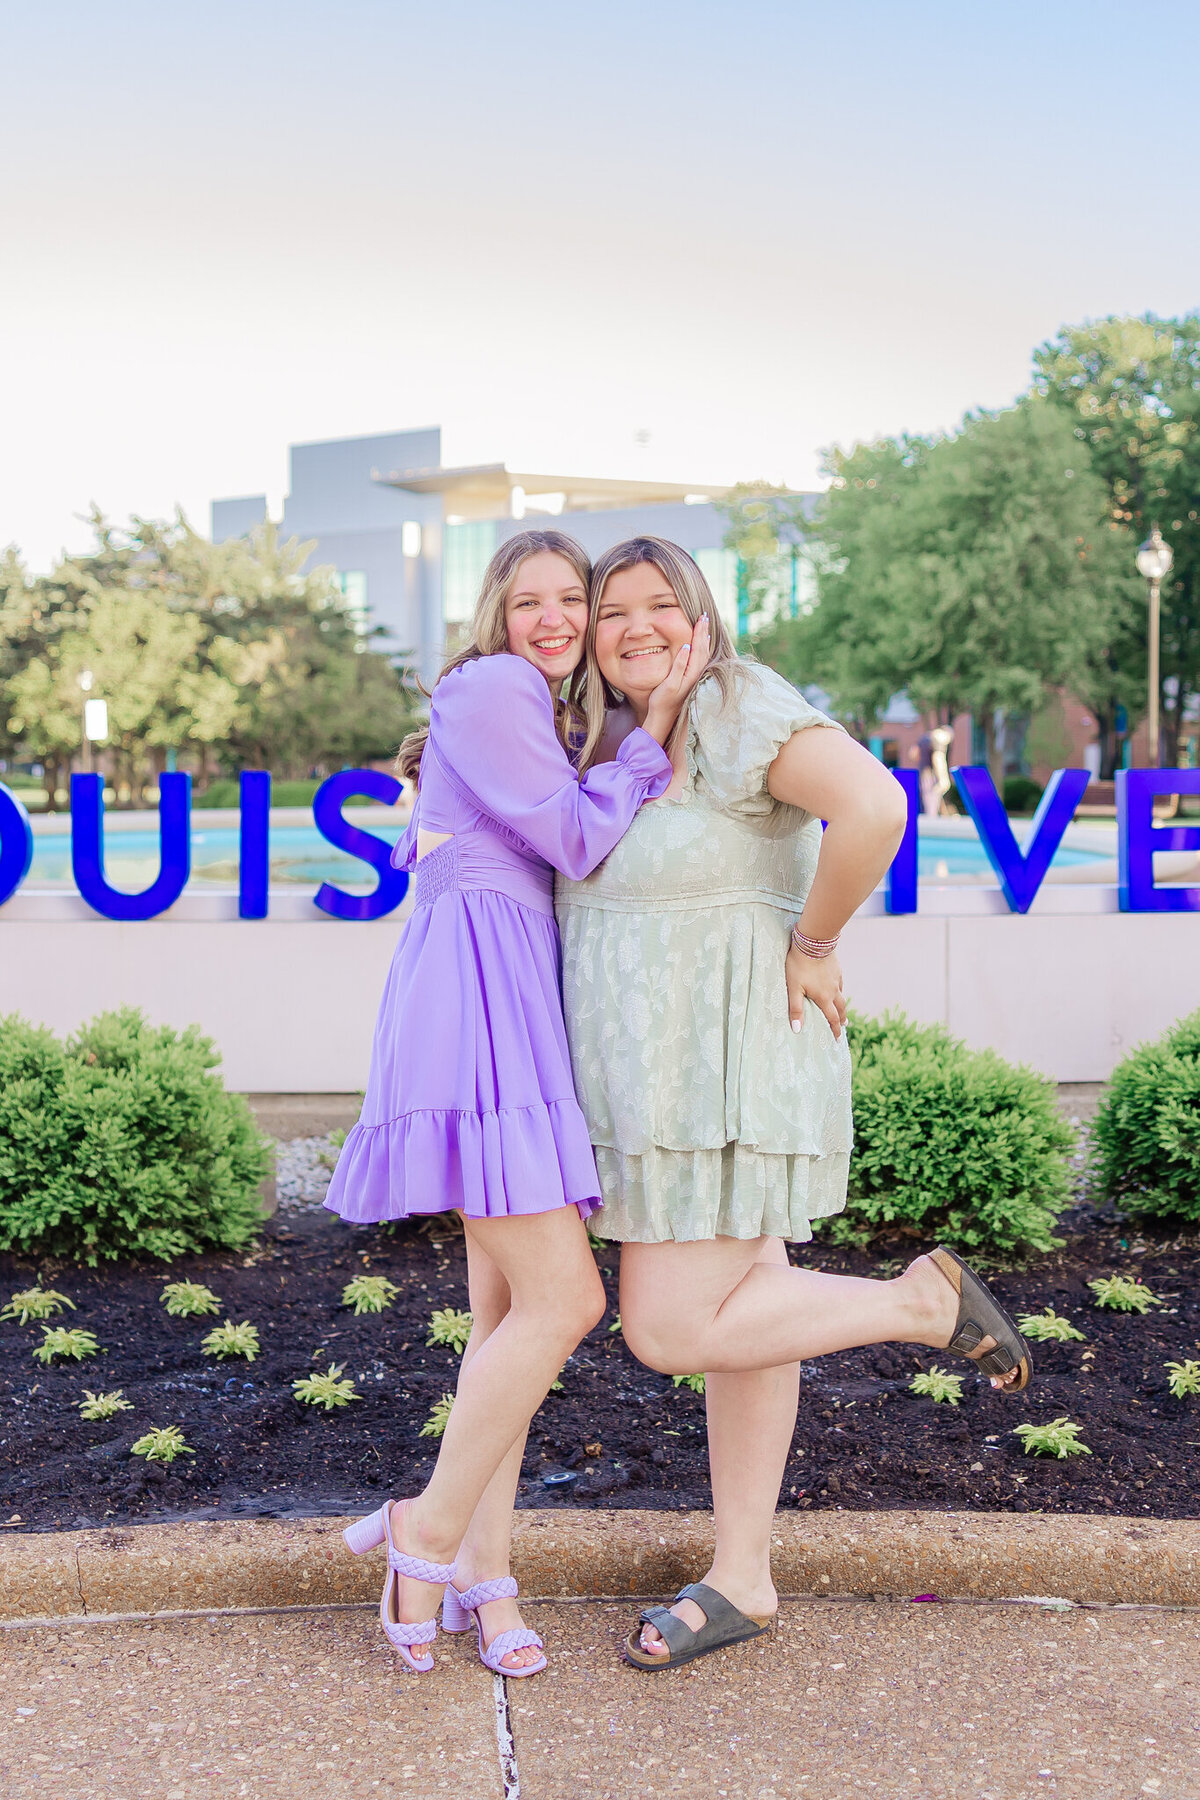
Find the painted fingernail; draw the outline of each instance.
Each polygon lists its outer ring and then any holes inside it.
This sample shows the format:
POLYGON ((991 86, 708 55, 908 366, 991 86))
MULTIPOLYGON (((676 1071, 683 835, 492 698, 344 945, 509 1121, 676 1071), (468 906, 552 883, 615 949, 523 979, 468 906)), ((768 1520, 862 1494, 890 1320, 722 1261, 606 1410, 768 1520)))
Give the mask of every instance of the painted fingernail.
POLYGON ((798 1033, 802 1028, 802 1022, 798 1019, 793 1019, 791 1022, 791 1029, 794 1033, 798 1033))

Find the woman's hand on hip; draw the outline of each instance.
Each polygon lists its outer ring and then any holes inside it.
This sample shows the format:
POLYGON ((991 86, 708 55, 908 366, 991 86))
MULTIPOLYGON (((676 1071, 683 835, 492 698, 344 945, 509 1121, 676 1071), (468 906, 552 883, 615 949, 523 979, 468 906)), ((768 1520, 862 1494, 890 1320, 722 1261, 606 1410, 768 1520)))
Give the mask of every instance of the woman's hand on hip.
POLYGON ((793 1032, 802 1028, 806 1000, 813 1004, 826 1018, 835 1037, 840 1037, 847 1015, 841 966, 836 952, 820 959, 809 958, 792 942, 787 954, 785 968, 790 1022, 793 1032))
POLYGON ((681 647, 673 661, 670 671, 650 696, 644 729, 662 745, 666 745, 681 712, 708 666, 711 652, 711 633, 707 615, 703 615, 694 627, 690 643, 681 647))

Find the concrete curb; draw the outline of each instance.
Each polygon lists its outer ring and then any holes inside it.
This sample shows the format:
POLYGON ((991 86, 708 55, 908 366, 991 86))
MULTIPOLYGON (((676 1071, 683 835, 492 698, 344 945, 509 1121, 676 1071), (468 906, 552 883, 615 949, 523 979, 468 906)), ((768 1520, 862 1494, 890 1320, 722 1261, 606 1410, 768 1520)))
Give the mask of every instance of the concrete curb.
MULTIPOLYGON (((890 1512, 779 1515, 774 1529, 774 1573, 780 1593, 995 1599, 1037 1595, 1106 1603, 1200 1606, 1200 1522, 995 1514, 890 1512)), ((290 1521, 213 1521, 0 1538, 0 1621, 375 1602, 380 1580, 379 1557, 352 1558, 340 1540, 341 1518, 290 1521)), ((526 1596, 546 1598, 667 1594, 702 1573, 713 1542, 710 1514, 555 1509, 517 1513, 513 1569, 526 1596)))

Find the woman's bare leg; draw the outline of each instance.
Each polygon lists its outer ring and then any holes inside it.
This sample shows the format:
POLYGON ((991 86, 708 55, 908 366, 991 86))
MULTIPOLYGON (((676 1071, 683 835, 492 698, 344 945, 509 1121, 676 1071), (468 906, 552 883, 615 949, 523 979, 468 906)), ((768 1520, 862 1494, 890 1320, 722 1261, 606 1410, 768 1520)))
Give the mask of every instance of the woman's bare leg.
MULTIPOLYGON (((784 1252, 763 1254, 768 1240, 720 1239, 622 1246, 621 1331, 632 1352, 654 1369, 673 1374, 705 1371, 715 1512, 719 1504, 725 1527, 708 1580, 745 1612, 761 1609, 744 1605, 738 1594, 760 1598, 770 1591, 769 1533, 795 1419, 799 1363, 809 1357, 870 1343, 897 1340, 945 1347, 954 1333, 959 1301, 954 1289, 928 1257, 920 1257, 898 1278, 883 1282, 791 1268, 784 1252)), ((672 1609, 694 1628, 702 1622, 702 1610, 685 1601, 672 1609)), ((656 1634, 651 1627, 641 1640, 652 1653, 656 1634)), ((972 1356, 983 1355, 995 1340, 986 1337, 972 1356)), ((1018 1378, 1015 1372, 992 1383, 999 1388, 1018 1378)))
MULTIPOLYGON (((833 1275, 759 1260, 762 1240, 717 1239, 623 1246, 620 1303, 623 1335, 638 1359, 665 1373, 730 1372, 776 1367, 843 1349, 894 1340, 945 1348, 953 1335, 960 1301, 955 1290, 929 1257, 919 1256, 899 1278, 882 1280, 833 1275)), ((977 1358, 995 1345, 989 1336, 971 1355, 977 1358)), ((1018 1378, 1015 1370, 992 1384, 1003 1387, 1018 1378)))
MULTIPOLYGON (((527 1433, 522 1432, 499 1466, 480 1499, 456 1559, 460 1589, 510 1574, 513 1511, 527 1433)), ((469 1235, 466 1242, 472 1331, 461 1362, 465 1370, 484 1341, 496 1330, 509 1311, 511 1298, 508 1285, 493 1259, 469 1235)), ((486 1644, 501 1633, 525 1626, 515 1599, 502 1599, 485 1603, 480 1610, 486 1644)), ((535 1662, 541 1654, 534 1646, 507 1653, 501 1660, 504 1666, 515 1668, 535 1662)))
MULTIPOLYGON (((795 1428, 800 1378, 799 1362, 766 1369, 705 1375, 709 1455, 715 1527, 715 1554, 709 1570, 700 1578, 744 1612, 760 1618, 773 1615, 778 1605, 770 1568, 771 1534, 782 1479, 795 1428)), ((787 1268, 787 1252, 780 1239, 761 1240, 758 1260, 787 1268)), ((671 1609, 695 1630, 703 1624, 703 1610, 691 1601, 681 1601, 671 1609)), ((641 1641, 645 1651, 666 1654, 666 1647, 654 1626, 645 1626, 641 1641)))
MULTIPOLYGON (((392 1508, 393 1531, 398 1550, 436 1563, 455 1561, 479 1504, 510 1453, 522 1443, 530 1420, 572 1350, 603 1316, 606 1296, 576 1208, 558 1207, 547 1213, 487 1219, 463 1219, 467 1238, 489 1257, 509 1290, 510 1305, 497 1327, 481 1342, 460 1374, 458 1389, 431 1479, 419 1497, 392 1508)), ((441 1591, 436 1585, 404 1579, 399 1597, 399 1617, 408 1624, 434 1616, 441 1591)))

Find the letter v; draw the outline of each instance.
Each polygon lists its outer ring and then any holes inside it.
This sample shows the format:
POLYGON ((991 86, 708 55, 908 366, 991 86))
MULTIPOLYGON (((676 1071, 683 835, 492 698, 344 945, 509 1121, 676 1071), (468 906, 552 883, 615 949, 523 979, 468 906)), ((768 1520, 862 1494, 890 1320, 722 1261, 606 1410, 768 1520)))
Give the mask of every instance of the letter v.
POLYGON ((1089 781, 1087 769, 1061 769, 1052 774, 1033 818, 1024 851, 1018 844, 988 768, 980 766, 954 768, 951 775, 977 829, 982 846, 996 874, 1010 910, 1022 914, 1029 910, 1089 781))

